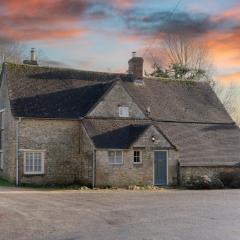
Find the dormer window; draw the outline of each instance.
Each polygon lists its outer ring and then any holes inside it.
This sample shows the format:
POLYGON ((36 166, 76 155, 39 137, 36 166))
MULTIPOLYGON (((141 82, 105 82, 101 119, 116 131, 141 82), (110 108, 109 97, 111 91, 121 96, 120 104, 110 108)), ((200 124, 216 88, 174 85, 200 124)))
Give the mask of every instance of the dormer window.
POLYGON ((129 108, 126 106, 119 106, 119 117, 129 117, 129 108))

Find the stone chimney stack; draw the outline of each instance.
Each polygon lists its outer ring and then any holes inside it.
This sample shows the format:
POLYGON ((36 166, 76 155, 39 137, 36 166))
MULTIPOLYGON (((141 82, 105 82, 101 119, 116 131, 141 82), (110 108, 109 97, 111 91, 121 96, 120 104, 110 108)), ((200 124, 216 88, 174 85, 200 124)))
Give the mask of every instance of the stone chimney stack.
POLYGON ((24 59, 23 64, 34 65, 38 65, 37 59, 36 50, 35 48, 31 48, 30 56, 30 60, 25 60, 24 59))
POLYGON ((128 61, 129 67, 128 71, 130 75, 131 74, 132 74, 134 79, 142 79, 143 77, 143 63, 144 61, 142 57, 138 57, 136 56, 136 52, 132 52, 132 58, 128 61))

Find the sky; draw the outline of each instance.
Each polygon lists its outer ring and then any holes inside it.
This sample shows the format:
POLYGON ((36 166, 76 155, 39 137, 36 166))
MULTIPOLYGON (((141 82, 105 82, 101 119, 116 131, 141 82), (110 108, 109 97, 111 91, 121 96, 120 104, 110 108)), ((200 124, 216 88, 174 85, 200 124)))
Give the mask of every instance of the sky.
POLYGON ((203 0, 199 1, 193 0, 1 0, 0 11, 1 24, 0 41, 10 42, 15 41, 22 43, 29 49, 34 46, 37 50, 39 58, 44 60, 45 64, 90 70, 114 72, 126 72, 129 59, 132 51, 136 51, 138 56, 143 56, 145 60, 145 67, 148 71, 152 63, 148 53, 148 49, 153 49, 159 44, 162 32, 183 32, 194 36, 194 38, 203 43, 209 48, 212 63, 214 67, 214 76, 224 84, 234 83, 240 87, 240 0, 203 0))

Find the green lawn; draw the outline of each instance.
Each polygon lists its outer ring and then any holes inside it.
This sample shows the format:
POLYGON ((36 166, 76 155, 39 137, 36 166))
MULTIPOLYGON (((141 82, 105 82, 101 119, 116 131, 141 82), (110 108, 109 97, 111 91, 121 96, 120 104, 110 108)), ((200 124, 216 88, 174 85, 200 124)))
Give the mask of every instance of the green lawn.
POLYGON ((0 178, 0 186, 14 186, 14 184, 7 181, 7 180, 0 178))

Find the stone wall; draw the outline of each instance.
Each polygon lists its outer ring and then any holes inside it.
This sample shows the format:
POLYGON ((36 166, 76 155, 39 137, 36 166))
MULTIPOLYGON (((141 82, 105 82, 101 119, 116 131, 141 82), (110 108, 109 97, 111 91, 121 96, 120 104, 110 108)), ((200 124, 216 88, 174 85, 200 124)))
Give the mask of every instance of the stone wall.
MULTIPOLYGON (((108 151, 104 150, 96 150, 96 186, 100 187, 103 186, 116 186, 125 187, 131 185, 153 185, 153 166, 154 152, 150 150, 142 150, 142 164, 133 164, 133 150, 123 150, 123 165, 110 165, 108 162, 108 151)), ((175 164, 176 160, 176 152, 173 150, 169 150, 168 164, 168 177, 169 185, 173 185, 177 184, 177 165, 175 164)))
POLYGON ((143 119, 145 118, 145 116, 138 106, 134 103, 132 99, 128 94, 121 84, 118 82, 110 91, 97 105, 88 115, 88 116, 95 117, 99 117, 118 118, 119 116, 119 111, 118 107, 121 106, 128 106, 129 108, 129 116, 130 118, 143 119))
POLYGON ((94 149, 90 139, 88 136, 84 127, 81 123, 80 125, 80 137, 81 135, 80 142, 80 155, 81 167, 81 171, 80 176, 81 174, 81 180, 82 184, 87 185, 92 185, 93 175, 93 161, 94 149))
POLYGON ((80 170, 81 168, 79 143, 80 139, 79 126, 79 121, 53 120, 22 119, 22 121, 19 126, 19 183, 44 184, 50 184, 54 183, 61 184, 69 184, 75 182, 79 182, 81 179, 81 174, 80 170), (29 149, 45 151, 45 172, 41 175, 24 175, 23 162, 24 151, 29 149))
POLYGON ((2 138, 3 161, 3 169, 0 170, 0 176, 12 182, 15 182, 16 162, 16 120, 13 116, 11 112, 10 102, 8 97, 8 93, 7 82, 5 76, 3 76, 2 79, 0 93, 0 109, 5 109, 3 117, 4 127, 2 138))

